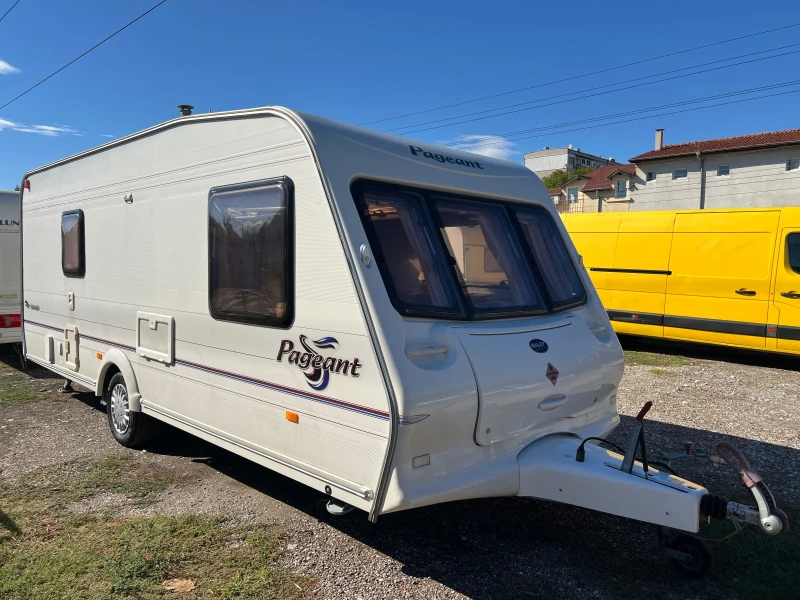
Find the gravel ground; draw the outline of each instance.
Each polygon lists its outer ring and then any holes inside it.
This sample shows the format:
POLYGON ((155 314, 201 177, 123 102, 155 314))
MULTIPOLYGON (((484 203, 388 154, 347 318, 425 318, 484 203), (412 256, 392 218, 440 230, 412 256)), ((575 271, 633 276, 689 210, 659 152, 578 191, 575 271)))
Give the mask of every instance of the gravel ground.
MULTIPOLYGON (((91 393, 57 394, 60 381, 46 371, 30 365, 28 386, 38 394, 36 402, 0 407, 0 485, 37 470, 77 459, 99 459, 114 453, 124 455, 157 472, 167 473, 174 482, 155 503, 139 508, 115 493, 101 494, 70 506, 73 512, 176 515, 190 512, 225 516, 235 523, 268 523, 284 530, 285 550, 280 559, 289 568, 316 583, 309 596, 329 599, 466 598, 637 598, 646 593, 653 598, 733 598, 749 596, 729 582, 735 577, 744 581, 765 577, 742 565, 726 569, 722 563, 708 581, 694 582, 674 573, 656 548, 653 527, 572 507, 525 499, 492 499, 442 505, 386 516, 373 526, 360 511, 337 519, 326 514, 323 498, 307 488, 174 429, 165 428, 159 442, 144 452, 129 451, 112 442, 104 416, 91 393)), ((647 399, 656 402, 648 417, 648 454, 656 460, 690 442, 696 443, 695 455, 672 464, 683 476, 706 485, 712 491, 748 500, 730 469, 710 461, 716 441, 727 440, 739 447, 771 486, 779 505, 800 507, 800 361, 659 344, 655 351, 691 355, 688 359, 651 355, 653 363, 628 365, 617 399, 624 422, 611 439, 623 443, 630 419, 647 399)), ((13 355, 0 355, 0 376, 18 376, 13 355)), ((625 341, 634 350, 654 350, 650 347, 625 341)), ((746 531, 737 540, 758 534, 746 531)))

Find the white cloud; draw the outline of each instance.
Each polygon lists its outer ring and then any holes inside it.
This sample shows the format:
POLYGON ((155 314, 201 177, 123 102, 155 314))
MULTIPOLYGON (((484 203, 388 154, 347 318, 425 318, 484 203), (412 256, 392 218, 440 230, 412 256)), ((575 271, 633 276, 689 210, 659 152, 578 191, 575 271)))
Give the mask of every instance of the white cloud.
POLYGON ((71 127, 64 125, 28 125, 0 119, 0 131, 6 129, 26 133, 31 133, 51 137, 56 137, 62 135, 66 135, 83 136, 79 131, 71 127))
POLYGON ((100 134, 100 137, 109 138, 113 138, 116 136, 109 134, 100 134))
POLYGON ((17 68, 2 60, 0 60, 0 75, 19 74, 21 71, 17 68))
POLYGON ((489 157, 507 160, 515 154, 514 143, 500 136, 486 135, 463 135, 456 139, 446 142, 441 142, 442 145, 452 146, 456 149, 489 157))

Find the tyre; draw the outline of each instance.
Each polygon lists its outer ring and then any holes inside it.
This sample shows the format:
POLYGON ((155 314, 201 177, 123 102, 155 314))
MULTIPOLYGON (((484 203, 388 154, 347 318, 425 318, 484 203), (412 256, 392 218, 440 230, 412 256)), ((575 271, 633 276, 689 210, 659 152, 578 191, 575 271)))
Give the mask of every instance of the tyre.
POLYGON ((108 422, 112 434, 116 441, 125 447, 134 448, 142 447, 152 438, 155 432, 156 423, 152 418, 139 412, 130 411, 128 389, 122 373, 116 373, 110 380, 105 391, 104 398, 106 405, 108 422))
POLYGON ((703 578, 713 566, 713 558, 710 550, 707 544, 703 541, 695 537, 688 535, 677 535, 668 545, 669 548, 678 551, 687 555, 687 559, 683 559, 671 558, 676 567, 690 577, 695 578, 703 578))

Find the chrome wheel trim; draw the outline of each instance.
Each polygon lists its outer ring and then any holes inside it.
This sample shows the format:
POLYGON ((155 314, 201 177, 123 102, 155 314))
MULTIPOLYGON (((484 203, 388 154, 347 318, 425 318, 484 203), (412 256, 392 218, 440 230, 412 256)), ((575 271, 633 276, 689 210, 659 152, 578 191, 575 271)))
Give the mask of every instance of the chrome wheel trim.
POLYGON ((130 414, 127 390, 123 384, 116 384, 112 390, 109 405, 112 425, 119 434, 125 434, 128 430, 130 426, 130 414))

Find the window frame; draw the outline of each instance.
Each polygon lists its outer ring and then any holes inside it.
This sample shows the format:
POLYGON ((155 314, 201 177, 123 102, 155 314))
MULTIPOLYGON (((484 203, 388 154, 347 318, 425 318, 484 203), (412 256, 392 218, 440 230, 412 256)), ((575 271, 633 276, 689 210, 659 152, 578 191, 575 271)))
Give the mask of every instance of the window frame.
POLYGON ((730 166, 728 165, 718 165, 717 170, 717 177, 729 177, 730 175, 730 166), (721 172, 722 168, 726 170, 726 172, 721 172))
POLYGON ((81 278, 85 276, 86 268, 85 237, 85 215, 81 208, 62 212, 61 219, 61 250, 62 272, 65 277, 81 278), (64 269, 65 247, 64 242, 63 223, 64 217, 70 215, 78 215, 79 241, 79 267, 75 269, 64 269))
POLYGON ((579 204, 579 195, 580 191, 579 186, 571 186, 566 189, 566 194, 567 204, 579 204), (573 200, 570 199, 570 190, 575 189, 575 199, 573 200))
POLYGON ((623 180, 618 180, 615 184, 615 199, 626 199, 628 196, 628 186, 627 181, 623 180), (622 195, 620 195, 620 183, 623 187, 622 191, 625 193, 622 195))
POLYGON ((684 168, 685 169, 674 169, 672 173, 672 179, 673 181, 678 180, 688 179, 688 169, 684 168), (678 172, 682 172, 685 174, 682 176, 677 176, 678 172))
POLYGON ((791 158, 786 160, 786 172, 796 171, 800 170, 800 159, 794 158, 796 159, 791 158), (791 166, 794 162, 795 166, 791 166))
POLYGON ((294 182, 287 176, 279 176, 271 178, 212 187, 209 191, 206 205, 207 221, 207 264, 208 302, 209 313, 214 320, 279 329, 289 329, 293 326, 295 315, 295 269, 296 259, 295 213, 294 182), (267 316, 247 318, 240 316, 235 316, 215 310, 212 303, 212 273, 211 200, 214 195, 219 193, 232 192, 274 185, 282 186, 286 203, 285 279, 286 315, 281 319, 267 316))
POLYGON ((800 239, 800 231, 792 231, 787 234, 785 240, 785 248, 787 265, 790 271, 799 275, 800 275, 800 265, 796 268, 792 265, 791 261, 791 257, 789 245, 789 238, 793 236, 798 236, 800 239))
POLYGON ((357 179, 351 183, 351 192, 359 217, 359 221, 364 229, 383 284, 392 305, 401 316, 454 321, 487 321, 554 314, 586 304, 588 300, 588 294, 578 266, 568 251, 570 261, 577 274, 584 295, 579 299, 566 305, 555 305, 546 286, 524 232, 514 211, 515 206, 542 211, 555 223, 548 209, 535 203, 516 202, 485 195, 459 194, 365 179, 357 179), (543 309, 508 310, 500 312, 474 311, 468 294, 461 284, 453 258, 450 254, 443 236, 438 215, 433 208, 433 197, 463 201, 485 202, 502 206, 514 232, 543 304, 543 309), (452 285, 456 290, 461 306, 461 312, 423 309, 406 306, 396 295, 388 266, 380 243, 373 228, 361 217, 364 206, 364 194, 367 189, 382 192, 402 192, 416 194, 420 197, 424 215, 434 231, 437 248, 446 262, 446 272, 452 285))

